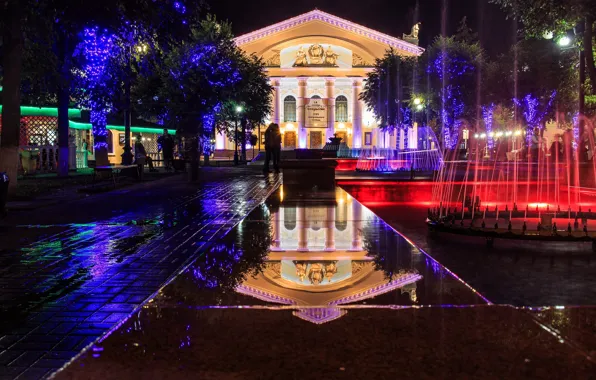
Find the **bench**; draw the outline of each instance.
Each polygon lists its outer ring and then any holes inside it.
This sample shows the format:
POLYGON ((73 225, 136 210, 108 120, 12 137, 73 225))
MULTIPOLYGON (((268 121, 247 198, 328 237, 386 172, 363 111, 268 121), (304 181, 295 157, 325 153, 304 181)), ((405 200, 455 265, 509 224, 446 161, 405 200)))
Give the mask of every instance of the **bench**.
POLYGON ((99 173, 108 173, 109 178, 111 178, 113 182, 115 189, 117 184, 118 179, 123 170, 131 169, 137 170, 137 165, 108 165, 104 166, 94 166, 93 181, 94 183, 99 173))

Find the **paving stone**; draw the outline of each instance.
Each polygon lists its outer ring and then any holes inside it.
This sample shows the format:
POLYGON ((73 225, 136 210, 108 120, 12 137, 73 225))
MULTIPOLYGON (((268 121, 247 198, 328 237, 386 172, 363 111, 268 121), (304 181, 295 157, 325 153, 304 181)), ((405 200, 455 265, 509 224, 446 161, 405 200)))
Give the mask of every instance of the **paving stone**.
MULTIPOLYGON (((0 349, 10 347, 23 353, 43 351, 47 354, 34 365, 57 369, 68 360, 68 352, 73 353, 94 341, 127 316, 142 302, 152 295, 183 267, 197 258, 210 242, 220 239, 279 185, 279 179, 265 183, 249 169, 241 169, 233 175, 223 171, 205 171, 205 182, 193 192, 178 198, 166 189, 156 189, 164 194, 163 207, 141 208, 127 214, 113 208, 109 218, 75 225, 61 224, 62 230, 56 233, 39 234, 34 242, 18 251, 0 250, 0 260, 15 264, 0 269, 0 287, 2 291, 0 309, 22 313, 27 324, 10 329, 7 336, 0 339, 0 349), (132 220, 145 221, 150 223, 128 224, 132 220), (62 353, 52 357, 54 351, 62 353)), ((88 200, 86 211, 93 211, 99 207, 98 213, 106 215, 109 211, 100 208, 116 202, 88 200)), ((113 192, 104 196, 122 202, 126 196, 138 198, 138 194, 113 192)), ((55 214, 56 220, 65 220, 72 207, 65 205, 68 211, 55 214)), ((21 356, 28 364, 20 369, 20 374, 32 364, 29 356, 21 356)), ((33 376, 42 372, 32 369, 22 375, 33 376)), ((40 228, 36 225, 22 226, 27 229, 40 228)), ((6 376, 19 375, 13 369, 6 376)))

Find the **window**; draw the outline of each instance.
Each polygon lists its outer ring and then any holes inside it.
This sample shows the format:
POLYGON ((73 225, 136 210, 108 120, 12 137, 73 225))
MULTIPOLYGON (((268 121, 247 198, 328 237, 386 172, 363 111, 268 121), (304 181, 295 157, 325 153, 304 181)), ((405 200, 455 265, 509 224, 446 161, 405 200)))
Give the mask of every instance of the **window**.
POLYGON ((341 95, 336 98, 336 113, 335 117, 337 122, 348 122, 348 100, 345 96, 341 95))
POLYGON ((314 95, 310 98, 313 99, 320 99, 322 98, 318 95, 314 95))
POLYGON ((296 122, 296 99, 292 96, 286 96, 284 99, 284 122, 296 122))
POLYGON ((365 146, 369 146, 372 145, 372 132, 366 132, 364 133, 365 139, 365 146))

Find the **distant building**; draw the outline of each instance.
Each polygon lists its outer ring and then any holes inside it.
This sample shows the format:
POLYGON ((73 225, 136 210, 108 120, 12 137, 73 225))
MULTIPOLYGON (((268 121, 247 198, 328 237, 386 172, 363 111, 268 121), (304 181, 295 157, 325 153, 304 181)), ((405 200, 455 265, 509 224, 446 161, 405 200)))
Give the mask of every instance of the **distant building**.
MULTIPOLYGON (((330 137, 336 134, 352 148, 377 147, 395 147, 396 137, 380 131, 372 115, 358 98, 362 90, 366 75, 370 72, 376 59, 383 57, 387 49, 391 47, 404 56, 419 56, 424 50, 416 45, 418 30, 416 25, 410 35, 404 36, 404 40, 393 37, 318 10, 309 12, 241 36, 235 39, 236 44, 248 54, 256 54, 264 59, 274 92, 270 122, 279 123, 283 136, 282 143, 284 149, 306 148, 311 149, 320 149, 330 137)), ((216 138, 216 150, 233 150, 235 145, 219 133, 216 138)), ((409 134, 410 148, 417 148, 417 128, 411 128, 409 134)), ((260 128, 261 142, 264 138, 264 128, 260 128)))

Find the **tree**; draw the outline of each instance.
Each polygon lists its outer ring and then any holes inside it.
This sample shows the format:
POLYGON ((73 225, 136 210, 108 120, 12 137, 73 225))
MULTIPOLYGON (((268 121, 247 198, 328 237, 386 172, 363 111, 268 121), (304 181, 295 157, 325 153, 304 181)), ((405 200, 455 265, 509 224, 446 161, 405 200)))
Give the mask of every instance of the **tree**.
POLYGON ((246 161, 246 154, 245 149, 247 137, 260 125, 264 123, 265 118, 271 113, 271 104, 272 88, 269 83, 269 79, 265 71, 265 67, 261 58, 254 55, 248 56, 240 52, 239 58, 240 62, 239 66, 242 79, 238 84, 237 89, 230 100, 226 102, 217 118, 217 130, 224 133, 231 139, 235 139, 235 127, 236 120, 239 116, 236 111, 236 106, 241 105, 243 109, 241 115, 243 119, 241 125, 243 129, 240 135, 242 147, 242 159, 246 161))
POLYGON ((433 111, 438 114, 444 146, 448 149, 456 148, 459 136, 459 130, 465 121, 473 121, 477 118, 478 108, 478 87, 479 73, 482 69, 484 61, 484 53, 478 43, 469 43, 458 40, 454 37, 438 37, 430 48, 424 54, 423 58, 427 67, 432 95, 432 99, 428 102, 434 107, 433 111))
POLYGON ((596 67, 593 43, 596 14, 596 0, 562 0, 558 1, 548 0, 490 0, 509 12, 510 16, 521 22, 525 33, 527 37, 542 38, 546 35, 565 35, 572 29, 583 33, 581 40, 576 42, 586 53, 586 65, 591 84, 592 95, 596 95, 596 67))
POLYGON ((174 46, 167 54, 163 54, 163 59, 155 63, 153 69, 154 74, 146 80, 142 81, 136 91, 141 93, 139 108, 146 118, 154 118, 169 127, 177 129, 178 133, 185 138, 185 148, 193 168, 192 177, 196 178, 198 166, 198 150, 200 141, 205 155, 209 154, 210 142, 217 118, 225 102, 233 98, 235 91, 239 90, 238 85, 242 79, 240 67, 240 51, 233 41, 230 24, 217 22, 214 17, 209 16, 192 30, 191 38, 178 46, 174 46))
MULTIPOLYGON (((98 27, 106 29, 115 34, 133 26, 139 27, 165 45, 178 42, 195 22, 202 5, 200 1, 185 0, 152 2, 144 0, 109 0, 98 2, 75 2, 67 0, 57 0, 15 1, 11 0, 4 3, 0 20, 5 27, 4 45, 4 76, 10 72, 10 79, 4 83, 3 104, 10 106, 4 108, 8 114, 4 121, 6 138, 3 138, 2 149, 5 163, 1 165, 15 171, 11 182, 12 186, 16 186, 16 175, 18 138, 10 137, 19 135, 20 115, 14 118, 14 104, 20 104, 20 95, 14 88, 21 83, 21 57, 23 53, 22 33, 26 32, 27 37, 26 42, 35 44, 45 52, 44 69, 57 75, 45 75, 48 80, 46 88, 56 92, 52 98, 58 103, 59 171, 63 176, 68 172, 68 107, 72 99, 71 88, 76 70, 75 63, 72 58, 84 29, 98 27), (6 49, 12 45, 5 43, 10 40, 9 34, 22 42, 13 44, 17 49, 6 49), (7 26, 14 29, 7 33, 7 26)), ((28 96, 36 92, 36 81, 29 81, 27 89, 31 90, 28 96)))
MULTIPOLYGON (((373 70, 367 74, 367 79, 363 90, 360 96, 367 106, 368 110, 372 112, 379 121, 379 128, 392 133, 397 132, 399 136, 402 129, 407 129, 411 124, 411 116, 407 103, 413 91, 415 78, 414 73, 418 58, 401 56, 392 48, 387 50, 383 58, 377 59, 373 70)), ((397 138, 397 149, 401 144, 397 138)))
POLYGON ((8 0, 3 2, 2 15, 2 43, 3 65, 2 100, 3 104, 2 113, 2 134, 0 138, 0 171, 6 171, 10 179, 9 194, 13 194, 16 190, 18 162, 18 152, 21 116, 20 111, 20 87, 21 67, 23 52, 23 34, 24 10, 27 5, 19 0, 8 0))

